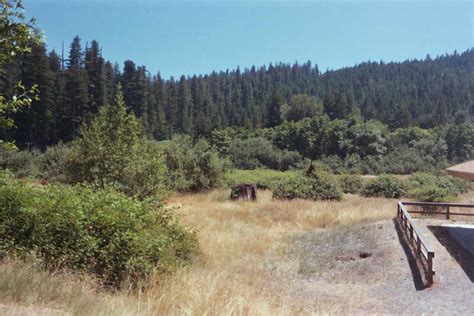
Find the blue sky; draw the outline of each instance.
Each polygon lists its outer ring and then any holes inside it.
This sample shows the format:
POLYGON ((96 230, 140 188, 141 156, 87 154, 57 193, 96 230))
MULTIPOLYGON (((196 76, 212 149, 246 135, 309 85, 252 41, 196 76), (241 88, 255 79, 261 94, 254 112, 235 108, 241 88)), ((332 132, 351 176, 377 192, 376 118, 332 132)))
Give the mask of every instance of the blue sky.
POLYGON ((303 62, 310 60, 318 65, 321 70, 341 68, 365 61, 399 61, 407 59, 422 58, 429 54, 433 57, 456 50, 460 52, 474 46, 474 1, 272 1, 268 0, 244 1, 218 1, 88 0, 23 0, 27 13, 36 17, 38 27, 45 32, 49 50, 54 47, 60 51, 63 40, 67 51, 74 35, 81 36, 83 46, 94 39, 100 43, 105 58, 122 65, 124 60, 130 59, 139 65, 145 65, 153 75, 160 71, 163 77, 209 73, 213 70, 235 69, 238 65, 242 68, 278 62, 303 62))

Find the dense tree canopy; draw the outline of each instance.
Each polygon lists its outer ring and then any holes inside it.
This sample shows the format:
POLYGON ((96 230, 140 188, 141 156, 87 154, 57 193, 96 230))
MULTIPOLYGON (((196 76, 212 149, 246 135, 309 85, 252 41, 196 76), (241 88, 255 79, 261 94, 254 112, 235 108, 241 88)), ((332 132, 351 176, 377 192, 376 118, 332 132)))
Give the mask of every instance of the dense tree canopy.
POLYGON ((56 143, 60 140, 68 141, 76 137, 80 123, 99 111, 100 107, 112 101, 116 84, 121 83, 126 104, 137 115, 147 135, 157 139, 169 139, 174 133, 183 133, 195 136, 210 136, 212 130, 230 127, 258 128, 276 126, 286 120, 297 121, 307 117, 319 116, 324 113, 331 119, 343 119, 354 116, 366 121, 373 119, 383 122, 391 129, 412 126, 431 128, 458 121, 472 121, 474 113, 474 50, 437 57, 393 63, 365 62, 355 66, 321 73, 318 68, 309 62, 302 64, 280 64, 214 72, 207 75, 165 79, 158 74, 152 76, 144 66, 138 66, 132 61, 126 60, 122 70, 104 59, 99 45, 96 41, 83 45, 77 35, 72 42, 68 53, 47 52, 39 43, 28 53, 10 62, 6 80, 0 84, 0 93, 7 97, 12 95, 12 83, 20 81, 37 83, 41 92, 40 100, 33 101, 32 108, 16 117, 19 126, 16 130, 2 131, 2 136, 16 141, 20 147, 43 147, 56 143))
MULTIPOLYGON (((19 71, 18 67, 13 66, 17 61, 18 56, 28 53, 33 56, 38 56, 38 52, 30 50, 32 45, 40 45, 40 36, 34 26, 34 19, 27 21, 23 11, 22 0, 0 0, 0 128, 7 129, 14 126, 14 121, 11 117, 12 114, 32 104, 33 98, 38 102, 37 91, 37 87, 34 82, 27 86, 21 81, 11 81, 10 72, 19 71)), ((47 72, 47 69, 41 69, 42 65, 40 59, 38 68, 47 72)), ((4 144, 3 136, 0 140, 0 144, 4 144)), ((31 78, 29 72, 26 78, 31 78)), ((39 58, 45 57, 43 53, 39 58)))

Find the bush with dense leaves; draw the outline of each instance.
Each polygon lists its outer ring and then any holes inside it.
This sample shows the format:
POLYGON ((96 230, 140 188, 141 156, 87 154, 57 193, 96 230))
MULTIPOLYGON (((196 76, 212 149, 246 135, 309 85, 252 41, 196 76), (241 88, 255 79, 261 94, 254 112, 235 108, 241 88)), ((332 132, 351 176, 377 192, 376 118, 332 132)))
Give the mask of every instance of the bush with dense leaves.
POLYGON ((277 199, 293 199, 298 198, 316 200, 340 200, 342 197, 342 192, 334 176, 323 170, 311 167, 304 176, 298 175, 293 176, 282 179, 277 183, 273 192, 273 197, 277 199))
POLYGON ((171 210, 162 207, 147 199, 141 200, 126 196, 110 188, 98 190, 83 186, 75 186, 51 185, 43 187, 33 186, 26 182, 21 182, 3 173, 0 178, 0 256, 19 257, 30 254, 36 255, 47 268, 52 270, 65 269, 94 274, 107 285, 117 287, 124 281, 138 285, 153 273, 170 271, 191 259, 196 250, 197 244, 195 236, 180 225, 171 210))
POLYGON ((360 192, 363 186, 363 181, 361 176, 357 175, 356 175, 344 174, 346 175, 341 175, 338 177, 339 183, 344 193, 349 193, 353 194, 358 193, 360 192))
POLYGON ((37 150, 29 151, 25 150, 21 151, 17 149, 11 149, 5 146, 0 146, 0 167, 3 169, 8 169, 12 171, 17 177, 29 177, 27 176, 37 177, 40 173, 38 166, 34 163, 37 157, 41 153, 37 150))
POLYGON ((287 177, 291 177, 300 173, 297 171, 281 171, 269 169, 265 169, 243 170, 235 169, 230 171, 225 174, 225 181, 228 187, 232 187, 236 185, 243 184, 254 184, 260 189, 273 189, 278 181, 287 177))
POLYGON ((216 150, 211 147, 206 140, 200 139, 194 144, 190 136, 182 135, 176 135, 169 141, 162 142, 166 165, 168 170, 167 175, 167 179, 169 187, 175 190, 182 191, 197 191, 211 188, 220 185, 223 179, 225 166, 224 161, 219 158, 216 150))
POLYGON ((303 162, 301 155, 297 152, 294 151, 282 150, 272 145, 272 143, 263 137, 254 137, 256 138, 240 139, 236 139, 230 144, 229 153, 229 157, 236 168, 245 169, 269 168, 283 171, 300 166, 303 162))
POLYGON ((367 197, 376 197, 395 198, 399 198, 404 195, 405 195, 406 191, 405 185, 402 181, 391 175, 382 175, 368 181, 362 190, 362 194, 367 197))
POLYGON ((328 172, 323 169, 318 168, 311 165, 307 171, 305 175, 308 180, 309 187, 310 191, 310 199, 317 200, 340 200, 342 197, 342 192, 338 182, 334 176, 328 172))
POLYGON ((34 161, 35 164, 40 173, 40 177, 49 181, 56 182, 66 182, 67 180, 66 174, 67 166, 69 161, 70 147, 68 144, 64 144, 61 142, 56 145, 46 148, 46 150, 37 156, 34 161))
POLYGON ((420 201, 435 202, 446 201, 450 201, 460 194, 467 192, 469 184, 467 181, 457 178, 449 176, 436 175, 427 173, 415 173, 408 178, 408 195, 420 201))
POLYGON ((66 181, 66 167, 68 162, 70 149, 68 145, 61 142, 54 146, 47 147, 45 151, 41 152, 38 150, 24 150, 20 151, 16 149, 8 149, 4 146, 0 146, 0 167, 4 169, 9 169, 18 177, 30 177, 52 181, 62 182, 66 181))
POLYGON ((158 147, 145 140, 138 120, 133 113, 127 113, 120 87, 118 87, 114 105, 104 105, 91 122, 81 127, 81 134, 72 144, 70 152, 67 170, 69 179, 73 182, 87 182, 102 188, 108 186, 113 186, 118 190, 132 196, 143 198, 147 196, 162 196, 166 184, 164 160, 158 147))
POLYGON ((275 185, 273 192, 273 198, 280 199, 286 199, 288 200, 300 198, 303 199, 309 199, 310 195, 310 190, 307 178, 301 175, 295 175, 286 177, 278 181, 275 185))

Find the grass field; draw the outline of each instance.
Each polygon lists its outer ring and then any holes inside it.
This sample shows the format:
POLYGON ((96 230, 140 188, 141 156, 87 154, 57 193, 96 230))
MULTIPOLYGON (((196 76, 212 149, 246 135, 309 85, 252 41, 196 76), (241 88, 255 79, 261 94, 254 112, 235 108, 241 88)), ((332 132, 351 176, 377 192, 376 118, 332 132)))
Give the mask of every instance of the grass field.
MULTIPOLYGON (((160 276, 150 281, 149 290, 139 295, 127 295, 125 290, 117 293, 106 293, 97 290, 93 281, 63 273, 52 275, 36 270, 33 264, 4 263, 0 267, 0 311, 10 314, 16 311, 38 311, 79 314, 179 314, 284 314, 288 313, 346 311, 344 305, 336 306, 322 300, 309 304, 304 300, 295 300, 294 289, 287 285, 286 277, 299 273, 298 258, 288 249, 295 237, 309 231, 327 228, 345 227, 358 223, 364 223, 393 218, 395 207, 394 200, 362 198, 354 195, 346 195, 341 202, 316 202, 300 200, 286 201, 272 201, 270 191, 259 191, 257 203, 235 202, 228 199, 229 191, 221 189, 205 193, 175 195, 169 201, 170 206, 178 207, 177 211, 187 226, 197 231, 202 252, 193 264, 167 277, 160 276)), ((339 230, 330 229, 332 236, 337 235, 339 230)))

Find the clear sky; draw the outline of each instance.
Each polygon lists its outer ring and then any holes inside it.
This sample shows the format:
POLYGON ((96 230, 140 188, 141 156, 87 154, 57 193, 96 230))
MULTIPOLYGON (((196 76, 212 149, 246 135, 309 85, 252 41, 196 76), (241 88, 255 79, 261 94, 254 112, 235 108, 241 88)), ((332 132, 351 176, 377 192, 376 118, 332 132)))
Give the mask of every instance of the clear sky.
POLYGON ((95 38, 103 49, 103 57, 122 66, 123 60, 130 59, 139 65, 145 65, 153 75, 160 71, 164 77, 208 73, 213 71, 264 65, 273 62, 305 62, 309 60, 317 64, 321 70, 352 66, 363 61, 397 61, 416 58, 424 58, 428 53, 432 57, 454 51, 462 52, 474 46, 474 1, 275 1, 265 0, 243 1, 222 1, 86 0, 23 0, 27 13, 36 17, 38 27, 45 32, 49 49, 55 48, 60 52, 62 40, 67 53, 73 36, 80 35, 83 46, 95 38))

